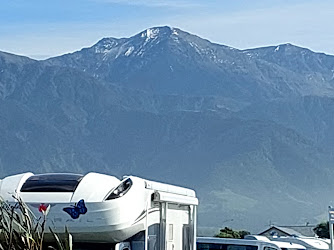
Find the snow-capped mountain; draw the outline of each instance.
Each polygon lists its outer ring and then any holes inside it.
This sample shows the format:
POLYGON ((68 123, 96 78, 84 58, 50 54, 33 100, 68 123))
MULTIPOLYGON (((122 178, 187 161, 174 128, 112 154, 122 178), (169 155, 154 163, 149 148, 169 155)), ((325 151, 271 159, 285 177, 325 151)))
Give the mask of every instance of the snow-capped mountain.
POLYGON ((111 38, 103 39, 93 46, 74 53, 50 59, 46 61, 52 65, 64 65, 82 70, 99 79, 126 87, 148 91, 161 94, 214 95, 242 100, 247 102, 255 98, 268 99, 280 98, 303 95, 334 95, 333 82, 333 57, 312 52, 289 44, 273 47, 242 51, 229 47, 212 43, 176 28, 163 27, 148 29, 132 37, 119 39, 111 38), (315 70, 307 73, 304 69, 311 69, 315 70))
POLYGON ((240 50, 214 43, 176 28, 158 27, 145 30, 129 38, 104 38, 91 47, 73 53, 41 61, 0 52, 0 177, 25 171, 42 172, 59 171, 82 172, 97 171, 117 175, 132 174, 194 188, 200 197, 199 217, 200 227, 220 227, 219 218, 233 218, 233 228, 247 229, 257 233, 270 220, 281 224, 316 223, 332 202, 333 185, 334 107, 333 88, 334 56, 318 53, 289 44, 246 50, 240 50))

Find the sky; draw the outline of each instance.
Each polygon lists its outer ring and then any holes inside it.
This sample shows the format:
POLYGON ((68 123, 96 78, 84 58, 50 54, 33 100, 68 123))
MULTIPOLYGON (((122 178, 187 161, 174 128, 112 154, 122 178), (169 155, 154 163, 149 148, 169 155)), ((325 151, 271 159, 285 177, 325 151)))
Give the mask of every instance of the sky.
POLYGON ((316 51, 334 55, 334 0, 328 0, 187 0, 62 0, 47 1, 42 0, 0 0, 0 51, 23 55, 36 59, 42 59, 76 51, 84 47, 89 47, 104 37, 130 37, 148 28, 167 25, 172 27, 176 27, 216 43, 227 45, 239 49, 243 49, 290 43, 316 51))

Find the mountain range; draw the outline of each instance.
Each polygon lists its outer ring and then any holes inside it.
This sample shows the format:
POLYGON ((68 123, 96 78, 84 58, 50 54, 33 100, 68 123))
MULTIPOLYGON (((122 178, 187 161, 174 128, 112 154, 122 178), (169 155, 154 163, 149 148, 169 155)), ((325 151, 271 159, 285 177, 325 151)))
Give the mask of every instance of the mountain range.
POLYGON ((290 225, 315 224, 326 218, 327 206, 333 204, 334 178, 333 154, 334 138, 334 56, 314 52, 308 49, 288 44, 245 50, 240 50, 211 42, 176 28, 166 27, 158 27, 145 30, 129 38, 104 38, 91 47, 72 53, 39 61, 0 51, 0 178, 13 174, 29 171, 37 173, 50 172, 102 172, 120 177, 130 174, 196 189, 200 201, 199 210, 199 234, 214 234, 221 227, 228 226, 257 233, 271 223, 290 225))

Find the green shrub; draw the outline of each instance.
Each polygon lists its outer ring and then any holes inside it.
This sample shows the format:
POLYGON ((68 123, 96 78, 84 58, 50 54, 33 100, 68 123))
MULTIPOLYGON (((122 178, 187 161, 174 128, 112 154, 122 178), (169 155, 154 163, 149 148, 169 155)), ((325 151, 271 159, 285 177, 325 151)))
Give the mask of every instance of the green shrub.
POLYGON ((214 236, 214 237, 225 238, 232 238, 243 239, 244 237, 245 236, 250 234, 250 232, 244 230, 238 231, 233 230, 230 228, 226 227, 222 229, 220 229, 220 233, 214 236))

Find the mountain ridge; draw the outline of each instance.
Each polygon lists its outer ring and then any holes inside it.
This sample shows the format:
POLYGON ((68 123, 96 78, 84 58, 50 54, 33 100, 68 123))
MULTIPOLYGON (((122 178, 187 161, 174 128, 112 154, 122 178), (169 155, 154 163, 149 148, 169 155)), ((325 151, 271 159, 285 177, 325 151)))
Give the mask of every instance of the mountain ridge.
POLYGON ((128 38, 104 38, 92 46, 70 54, 39 61, 0 52, 0 162, 1 176, 27 171, 40 172, 69 172, 85 173, 91 171, 102 172, 117 176, 132 174, 155 180, 189 187, 195 189, 200 199, 199 214, 199 227, 219 228, 219 218, 234 218, 232 227, 249 229, 254 233, 270 220, 290 224, 317 223, 319 217, 333 201, 331 194, 334 188, 332 183, 334 123, 333 117, 334 85, 331 79, 334 62, 333 57, 316 53, 291 45, 279 45, 280 49, 275 52, 276 47, 260 48, 252 50, 240 50, 217 44, 175 28, 163 27, 157 31, 153 27, 128 38), (293 53, 284 53, 283 47, 292 49, 293 53))
MULTIPOLYGON (((99 42, 87 49, 67 55, 46 60, 50 65, 59 64, 77 68, 107 82, 111 82, 121 85, 156 93, 165 94, 189 93, 195 95, 199 94, 234 96, 237 100, 249 101, 260 94, 254 93, 254 89, 261 91, 261 98, 265 99, 280 98, 287 96, 310 95, 334 95, 332 79, 333 74, 328 67, 322 67, 321 61, 317 64, 317 68, 324 68, 328 71, 322 70, 310 76, 306 76, 299 71, 293 70, 291 66, 280 63, 273 64, 271 60, 254 55, 254 51, 259 54, 258 50, 265 51, 269 48, 263 48, 243 51, 222 45, 214 44, 198 37, 176 29, 174 31, 180 35, 173 35, 173 29, 168 27, 161 28, 165 32, 159 41, 160 28, 152 28, 128 38, 121 38, 122 44, 113 44, 112 48, 105 53, 96 53, 96 47, 100 46, 99 42), (148 39, 145 34, 150 30, 154 30, 156 35, 148 39), (161 75, 166 81, 159 85, 155 83, 161 81, 161 75), (202 83, 195 86, 191 86, 198 82, 202 83), (184 68, 185 63, 190 64, 184 68), (140 81, 140 85, 134 83, 140 81), (269 81, 273 86, 268 85, 269 81), (173 40, 173 36, 178 37, 173 40)), ((330 58, 329 62, 325 61, 325 65, 333 63, 334 56, 323 56, 330 58)), ((304 51, 305 49, 290 45, 285 47, 292 47, 296 50, 304 51)), ((309 52, 317 58, 320 54, 309 52)), ((315 57, 311 62, 317 61, 315 57)), ((99 52, 104 51, 99 48, 99 52)))

